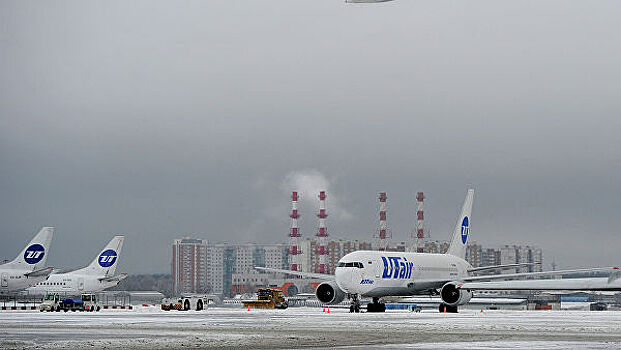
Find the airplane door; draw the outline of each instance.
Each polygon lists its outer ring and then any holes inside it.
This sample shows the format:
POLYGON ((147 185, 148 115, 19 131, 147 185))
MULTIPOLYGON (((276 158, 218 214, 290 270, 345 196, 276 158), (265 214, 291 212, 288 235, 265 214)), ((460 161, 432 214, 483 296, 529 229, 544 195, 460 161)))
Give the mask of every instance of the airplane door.
POLYGON ((82 291, 84 288, 84 279, 82 278, 78 278, 78 290, 82 291))
POLYGON ((1 287, 8 287, 8 274, 6 273, 2 273, 1 278, 1 287))

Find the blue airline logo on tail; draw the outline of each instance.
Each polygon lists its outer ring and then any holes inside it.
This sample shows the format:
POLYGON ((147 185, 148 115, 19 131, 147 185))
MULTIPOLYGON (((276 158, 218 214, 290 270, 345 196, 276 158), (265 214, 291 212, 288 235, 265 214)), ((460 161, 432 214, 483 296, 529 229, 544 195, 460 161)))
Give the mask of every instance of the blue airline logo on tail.
POLYGON ((465 216, 462 222, 461 233, 462 242, 465 244, 467 240, 469 232, 469 220, 467 216, 465 216))
POLYGON ((112 266, 115 262, 117 258, 117 254, 114 250, 110 249, 108 249, 101 254, 98 261, 100 266, 103 267, 108 267, 112 266))
POLYGON ((24 260, 29 264, 35 264, 41 261, 45 255, 45 251, 44 247, 40 244, 33 244, 27 248, 24 254, 24 260))
POLYGON ((382 278, 399 279, 407 279, 411 278, 413 270, 413 262, 408 262, 405 257, 382 257, 384 268, 382 278))

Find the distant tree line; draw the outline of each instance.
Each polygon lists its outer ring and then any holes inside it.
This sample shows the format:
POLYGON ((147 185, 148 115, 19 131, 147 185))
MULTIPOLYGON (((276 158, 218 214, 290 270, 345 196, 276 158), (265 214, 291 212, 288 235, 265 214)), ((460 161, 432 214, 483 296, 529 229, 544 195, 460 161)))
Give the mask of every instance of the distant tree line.
POLYGON ((157 291, 168 297, 172 295, 172 291, 173 283, 171 274, 137 274, 135 275, 130 275, 114 287, 108 290, 131 291, 157 291))

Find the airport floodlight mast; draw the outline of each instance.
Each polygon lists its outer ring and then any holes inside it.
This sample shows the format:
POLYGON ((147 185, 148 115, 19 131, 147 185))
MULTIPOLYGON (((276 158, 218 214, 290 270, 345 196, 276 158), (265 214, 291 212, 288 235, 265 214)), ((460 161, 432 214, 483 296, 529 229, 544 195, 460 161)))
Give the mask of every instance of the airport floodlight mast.
POLYGON ((291 225, 289 237, 290 237, 289 259, 291 266, 291 271, 300 271, 301 265, 300 267, 299 256, 302 252, 301 253, 299 242, 299 238, 301 235, 299 231, 298 222, 299 217, 297 204, 298 202, 298 192, 294 191, 291 196, 292 202, 292 208, 290 216, 291 218, 291 225))
POLYGON ((318 238, 318 243, 317 254, 319 258, 319 265, 315 272, 322 273, 328 273, 327 262, 327 242, 326 242, 328 234, 327 235, 326 220, 327 216, 326 205, 326 191, 320 191, 319 196, 319 213, 316 215, 319 219, 319 227, 318 232, 316 235, 318 238))
POLYGON ((381 192, 379 195, 379 226, 376 234, 377 244, 377 250, 384 251, 388 249, 389 241, 391 237, 390 231, 387 227, 387 219, 386 206, 387 196, 386 192, 381 192))
POLYGON ((416 197, 417 201, 417 214, 416 237, 416 252, 420 253, 424 252, 424 209, 423 211, 424 193, 422 192, 418 192, 416 197))

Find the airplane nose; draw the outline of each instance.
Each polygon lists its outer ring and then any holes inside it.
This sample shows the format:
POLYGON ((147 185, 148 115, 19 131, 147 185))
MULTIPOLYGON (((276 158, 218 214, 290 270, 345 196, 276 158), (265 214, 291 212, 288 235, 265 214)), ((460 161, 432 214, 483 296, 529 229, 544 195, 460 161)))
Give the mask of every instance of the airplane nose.
POLYGON ((337 268, 335 271, 335 280, 340 289, 348 293, 349 285, 348 281, 349 282, 346 277, 350 277, 346 274, 345 273, 344 268, 337 268))

